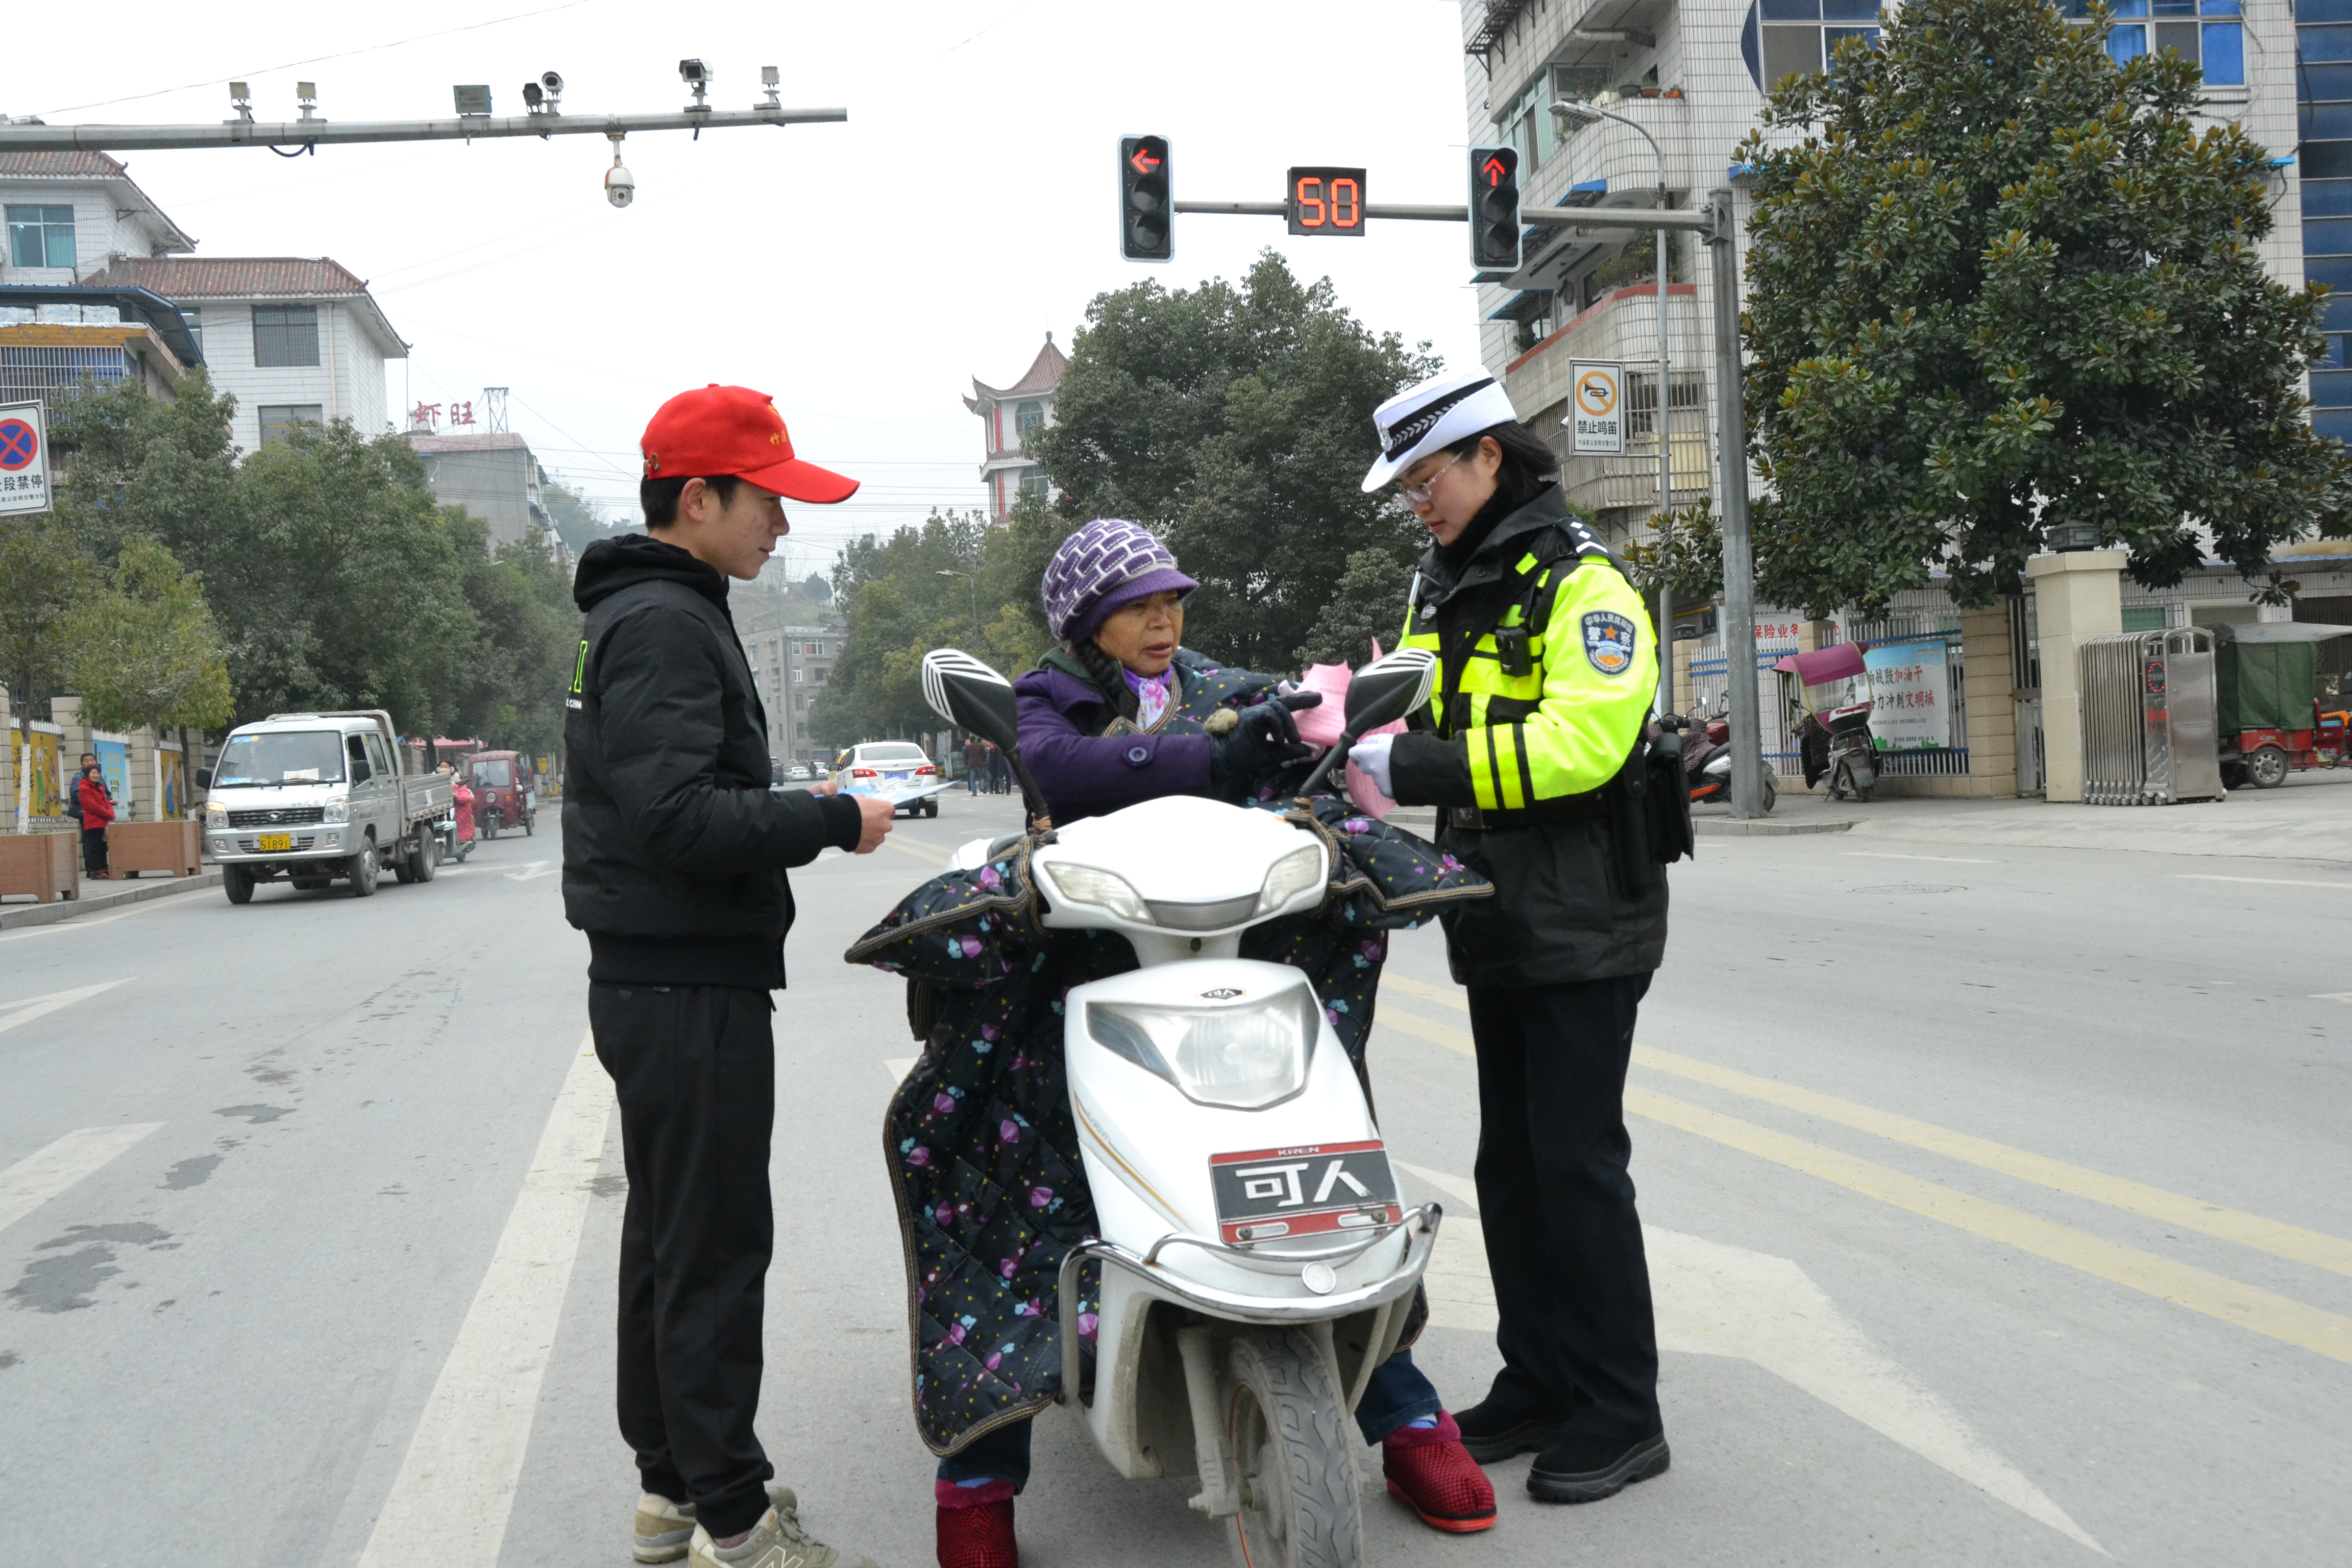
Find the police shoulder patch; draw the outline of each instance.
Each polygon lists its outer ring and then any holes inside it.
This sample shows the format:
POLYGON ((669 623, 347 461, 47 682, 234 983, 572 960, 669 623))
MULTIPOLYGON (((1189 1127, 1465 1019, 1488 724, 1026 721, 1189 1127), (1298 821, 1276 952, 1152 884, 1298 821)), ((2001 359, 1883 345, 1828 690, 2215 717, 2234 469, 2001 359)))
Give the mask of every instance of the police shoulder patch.
POLYGON ((1605 610, 1586 611, 1580 621, 1582 641, 1589 664, 1605 677, 1621 677, 1633 668, 1635 644, 1635 625, 1626 616, 1605 610))

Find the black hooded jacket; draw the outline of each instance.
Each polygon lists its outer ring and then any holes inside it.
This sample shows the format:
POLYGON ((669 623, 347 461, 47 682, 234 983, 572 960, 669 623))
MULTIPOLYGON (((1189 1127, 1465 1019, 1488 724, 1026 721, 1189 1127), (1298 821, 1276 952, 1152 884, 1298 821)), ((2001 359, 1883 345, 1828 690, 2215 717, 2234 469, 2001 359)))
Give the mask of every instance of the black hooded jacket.
POLYGON ((764 711, 727 608, 726 579, 686 551, 642 535, 625 535, 592 545, 575 573, 574 597, 586 618, 567 705, 563 887, 567 920, 590 936, 592 982, 649 984, 710 984, 769 990, 783 984, 782 944, 794 915, 786 868, 810 863, 827 844, 854 850, 862 830, 859 808, 851 798, 772 790, 764 711))

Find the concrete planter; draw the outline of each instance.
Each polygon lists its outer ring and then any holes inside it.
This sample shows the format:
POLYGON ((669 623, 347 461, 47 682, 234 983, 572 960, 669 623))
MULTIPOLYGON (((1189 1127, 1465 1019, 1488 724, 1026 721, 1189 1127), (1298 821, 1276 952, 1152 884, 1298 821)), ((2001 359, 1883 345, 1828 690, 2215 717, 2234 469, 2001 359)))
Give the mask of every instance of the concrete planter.
POLYGON ((158 822, 113 822, 107 828, 109 868, 115 877, 131 877, 142 871, 161 871, 175 877, 194 876, 199 870, 201 847, 200 825, 192 819, 158 822))
POLYGON ((60 832, 0 835, 0 895, 30 894, 42 903, 79 897, 79 834, 60 832))

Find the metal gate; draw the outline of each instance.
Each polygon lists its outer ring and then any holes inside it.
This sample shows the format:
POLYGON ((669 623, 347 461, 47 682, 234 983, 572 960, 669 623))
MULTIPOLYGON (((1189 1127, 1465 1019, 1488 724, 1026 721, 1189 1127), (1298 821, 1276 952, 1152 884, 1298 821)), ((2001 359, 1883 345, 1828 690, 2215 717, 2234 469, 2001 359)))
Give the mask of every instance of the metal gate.
POLYGON ((2189 799, 2221 799, 2216 710, 2216 679, 2211 631, 2190 627, 2090 638, 2080 647, 2084 798, 2088 804, 2117 805, 2171 804, 2189 799))

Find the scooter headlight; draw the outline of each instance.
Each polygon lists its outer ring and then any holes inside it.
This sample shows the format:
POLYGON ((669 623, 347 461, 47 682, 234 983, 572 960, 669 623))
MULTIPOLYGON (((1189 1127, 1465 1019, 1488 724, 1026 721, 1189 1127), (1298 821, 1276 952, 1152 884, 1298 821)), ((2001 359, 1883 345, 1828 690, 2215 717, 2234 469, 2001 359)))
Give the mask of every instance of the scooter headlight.
POLYGON ((1091 1002, 1087 1007, 1088 1032, 1105 1047, 1169 1081, 1196 1103, 1245 1110, 1262 1109, 1286 1100, 1303 1090, 1321 1017, 1311 989, 1297 984, 1264 1000, 1213 1007, 1158 1006, 1127 1003, 1091 1002))
POLYGON ((1140 924, 1152 924, 1152 914, 1130 884, 1118 875, 1095 868, 1055 860, 1043 867, 1054 889, 1067 901, 1097 907, 1140 924))
POLYGON ((1255 912, 1258 915, 1268 914, 1324 880, 1323 857, 1319 847, 1311 843, 1284 856, 1269 869, 1255 912))

